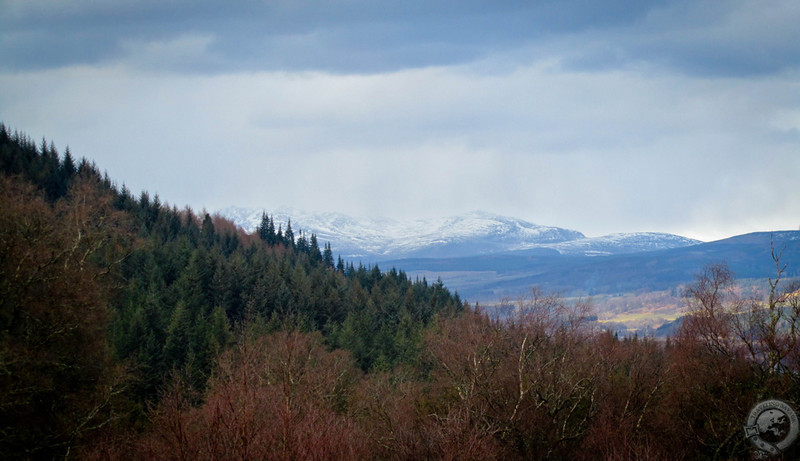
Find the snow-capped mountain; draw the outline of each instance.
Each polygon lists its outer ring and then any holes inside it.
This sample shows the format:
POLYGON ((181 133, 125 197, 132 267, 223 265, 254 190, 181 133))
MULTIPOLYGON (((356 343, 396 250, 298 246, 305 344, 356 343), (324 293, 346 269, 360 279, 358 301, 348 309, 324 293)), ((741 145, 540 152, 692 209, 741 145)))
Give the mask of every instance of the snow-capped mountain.
MULTIPOLYGON (((384 218, 355 218, 339 213, 312 213, 290 208, 267 210, 277 226, 285 226, 289 219, 296 236, 301 231, 307 235, 316 234, 319 243, 329 242, 334 252, 346 259, 358 259, 375 261, 416 257, 436 258, 470 256, 530 250, 537 251, 544 249, 563 254, 606 255, 682 247, 696 244, 701 242, 670 234, 654 233, 615 234, 590 239, 578 231, 534 224, 520 219, 478 211, 451 217, 401 222, 384 218)), ((222 216, 230 219, 247 231, 254 232, 261 221, 263 209, 229 207, 217 212, 222 216)))

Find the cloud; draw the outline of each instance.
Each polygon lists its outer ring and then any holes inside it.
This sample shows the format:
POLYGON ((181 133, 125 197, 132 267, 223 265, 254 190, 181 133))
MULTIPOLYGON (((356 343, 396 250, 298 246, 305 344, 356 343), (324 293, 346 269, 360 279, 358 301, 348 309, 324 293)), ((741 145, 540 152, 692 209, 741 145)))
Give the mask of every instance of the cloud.
MULTIPOLYGON (((382 73, 414 68, 471 63, 499 53, 536 51, 535 60, 558 56, 576 68, 590 69, 647 64, 699 75, 748 75, 776 73, 800 65, 799 39, 800 6, 793 0, 713 2, 709 0, 656 2, 566 0, 558 2, 412 1, 399 3, 352 0, 347 2, 307 1, 231 2, 211 1, 125 1, 103 2, 80 0, 69 2, 4 0, 0 5, 7 13, 0 21, 0 70, 31 70, 84 64, 104 65, 140 55, 131 50, 132 45, 151 50, 177 44, 189 37, 210 38, 182 71, 220 73, 235 71, 321 71, 337 73, 382 73)), ((176 70, 170 60, 162 60, 162 69, 176 70)))
MULTIPOLYGON (((714 229, 751 229, 769 224, 793 227, 800 204, 788 194, 800 170, 795 147, 800 144, 797 110, 796 74, 755 79, 702 78, 625 70, 582 72, 562 67, 556 62, 524 66, 488 74, 480 62, 473 65, 433 67, 370 75, 342 75, 319 72, 266 72, 192 76, 131 69, 122 64, 105 68, 83 67, 0 76, 0 116, 6 123, 69 145, 75 154, 88 156, 134 190, 149 189, 171 203, 213 210, 229 205, 276 207, 282 205, 402 218, 443 215, 480 208, 522 217, 535 222, 574 228, 591 235, 630 230, 660 230, 705 237, 714 229)), ((201 50, 206 42, 189 39, 174 46, 201 50)), ((170 47, 141 54, 147 59, 170 54, 170 47)))
POLYGON ((727 9, 715 10, 710 2, 698 2, 688 6, 667 8, 650 18, 646 23, 637 46, 631 49, 637 57, 658 56, 671 67, 700 75, 729 75, 742 76, 777 73, 789 69, 797 69, 800 64, 800 31, 796 26, 800 17, 800 3, 789 0, 773 0, 765 2, 740 0, 730 2, 727 9))
POLYGON ((214 36, 200 35, 187 35, 164 41, 145 42, 135 41, 125 41, 119 44, 124 53, 123 63, 130 68, 141 69, 181 71, 188 72, 194 69, 198 70, 207 67, 210 59, 207 55, 209 49, 215 41, 214 36))

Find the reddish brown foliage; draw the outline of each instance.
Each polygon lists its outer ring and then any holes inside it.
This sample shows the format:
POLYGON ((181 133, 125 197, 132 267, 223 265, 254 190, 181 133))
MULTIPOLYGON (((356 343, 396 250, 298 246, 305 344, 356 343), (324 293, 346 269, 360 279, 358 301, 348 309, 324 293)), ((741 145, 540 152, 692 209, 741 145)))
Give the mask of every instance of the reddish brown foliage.
MULTIPOLYGON (((254 341, 242 340, 236 349, 223 355, 201 406, 191 407, 184 390, 178 385, 168 393, 153 414, 154 430, 134 445, 133 450, 140 458, 169 460, 232 459, 305 459, 328 460, 363 459, 368 452, 368 441, 359 427, 340 410, 346 405, 350 387, 358 374, 348 354, 342 351, 326 352, 319 334, 303 334, 296 332, 282 332, 254 341)), ((119 457, 126 458, 131 453, 120 453, 119 457)))
POLYGON ((603 378, 599 380, 598 389, 597 413, 582 444, 583 449, 578 455, 583 459, 633 459, 670 460, 684 459, 685 455, 680 448, 683 444, 671 433, 672 415, 664 396, 667 390, 672 384, 670 370, 671 365, 664 353, 662 345, 651 340, 637 340, 619 341, 608 333, 597 335, 594 342, 603 378))
POLYGON ((597 361, 591 344, 592 333, 581 319, 585 317, 585 304, 569 305, 559 298, 534 291, 529 299, 521 300, 513 317, 506 322, 493 321, 480 314, 468 314, 444 323, 427 337, 428 348, 434 367, 433 375, 438 406, 435 414, 444 419, 452 415, 463 415, 482 437, 491 437, 523 457, 547 458, 564 456, 585 433, 596 409, 595 401, 598 377, 597 361))
POLYGON ((110 403, 116 393, 121 374, 118 366, 112 363, 105 336, 108 316, 107 302, 109 294, 108 274, 124 253, 123 219, 111 206, 111 197, 101 193, 93 182, 81 179, 72 186, 66 198, 53 205, 47 203, 39 192, 13 178, 0 177, 0 337, 0 431, 0 449, 8 456, 60 457, 85 440, 87 436, 113 419, 110 403))

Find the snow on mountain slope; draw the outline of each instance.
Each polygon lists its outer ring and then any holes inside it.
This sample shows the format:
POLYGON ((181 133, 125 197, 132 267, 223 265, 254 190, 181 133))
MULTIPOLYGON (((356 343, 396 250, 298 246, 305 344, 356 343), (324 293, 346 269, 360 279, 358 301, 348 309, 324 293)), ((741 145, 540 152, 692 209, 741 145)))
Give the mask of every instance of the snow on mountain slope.
POLYGON ((691 246, 703 243, 700 241, 672 234, 649 232, 637 232, 635 233, 617 233, 599 237, 581 239, 544 246, 557 250, 562 254, 579 254, 589 256, 599 256, 615 254, 624 254, 648 251, 653 251, 691 246))
MULTIPOLYGON (((292 228, 296 235, 301 231, 309 235, 315 233, 319 242, 330 242, 335 253, 339 253, 344 257, 352 257, 379 254, 386 245, 386 241, 401 233, 396 222, 386 219, 356 219, 343 214, 327 212, 311 213, 291 208, 284 207, 266 212, 273 218, 276 227, 281 226, 285 229, 287 223, 291 220, 292 228)), ((264 210, 260 209, 229 207, 219 211, 220 215, 231 220, 248 232, 254 232, 260 223, 264 210)))
MULTIPOLYGON (((434 258, 467 256, 524 250, 551 249, 563 254, 605 255, 689 246, 700 242, 669 234, 651 233, 616 234, 595 238, 586 238, 581 232, 555 227, 537 225, 523 220, 479 211, 445 218, 400 222, 384 218, 355 218, 339 213, 312 213, 290 208, 267 210, 277 226, 285 226, 290 219, 296 235, 302 230, 306 235, 316 234, 319 243, 330 242, 334 253, 347 259, 360 258, 370 260, 396 259, 414 257, 429 257, 434 258)), ((260 222, 264 210, 248 208, 230 207, 219 211, 220 215, 230 219, 247 231, 254 232, 260 222)))

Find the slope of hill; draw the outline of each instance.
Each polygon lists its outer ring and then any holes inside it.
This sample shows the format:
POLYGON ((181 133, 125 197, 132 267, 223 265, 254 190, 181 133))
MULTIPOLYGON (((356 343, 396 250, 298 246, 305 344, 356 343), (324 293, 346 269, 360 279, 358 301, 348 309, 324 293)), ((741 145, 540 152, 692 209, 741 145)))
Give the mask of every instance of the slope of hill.
MULTIPOLYGON (((120 190, 88 160, 75 161, 68 151, 61 155, 43 139, 41 147, 0 123, 0 344, 0 452, 3 459, 65 459, 92 434, 99 434, 118 422, 138 428, 152 402, 156 402, 175 379, 184 380, 201 393, 209 382, 219 356, 239 345, 278 330, 311 332, 327 348, 347 349, 340 355, 365 371, 412 363, 421 349, 424 329, 435 319, 458 315, 464 308, 462 301, 441 284, 409 279, 402 271, 381 272, 377 266, 334 265, 333 255, 320 249, 315 240, 271 233, 248 235, 229 220, 167 206, 144 191, 136 198, 123 186, 120 190)), ((118 459, 153 458, 126 454, 118 459)))

